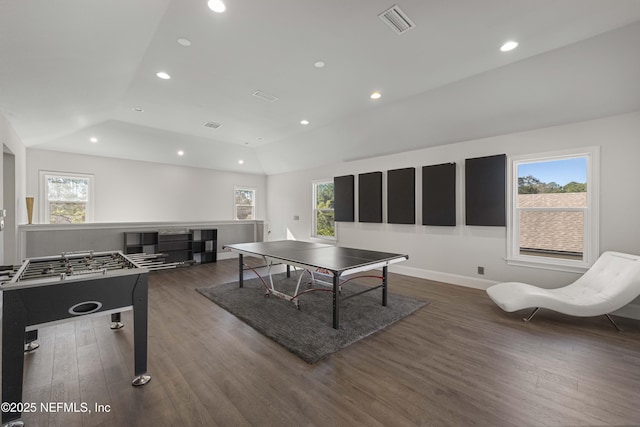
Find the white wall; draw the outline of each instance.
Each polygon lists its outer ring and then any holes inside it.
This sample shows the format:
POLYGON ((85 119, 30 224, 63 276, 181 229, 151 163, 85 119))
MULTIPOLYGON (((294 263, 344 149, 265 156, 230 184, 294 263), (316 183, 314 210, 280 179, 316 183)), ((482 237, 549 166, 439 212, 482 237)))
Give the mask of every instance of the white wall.
POLYGON ((337 229, 339 245, 391 251, 410 254, 410 261, 394 266, 394 271, 417 276, 483 288, 492 282, 519 280, 547 287, 554 287, 574 281, 577 274, 506 265, 506 229, 502 227, 470 227, 464 225, 464 159, 504 153, 508 156, 590 146, 601 146, 600 251, 613 250, 640 254, 640 197, 637 190, 640 179, 640 112, 590 121, 505 135, 340 164, 298 172, 269 176, 267 215, 270 219, 271 239, 285 238, 288 233, 301 240, 310 239, 311 227, 312 181, 336 176, 411 167, 417 168, 417 223, 421 222, 420 175, 422 166, 451 162, 457 162, 457 227, 429 227, 417 225, 338 223, 337 229), (485 266, 485 276, 477 276, 477 266, 485 266), (293 216, 299 216, 300 220, 294 221, 293 216))
MULTIPOLYGON (((258 219, 269 219, 271 241, 289 236, 304 240, 311 238, 312 181, 337 176, 415 166, 419 175, 422 166, 450 162, 457 162, 457 227, 429 227, 413 225, 338 223, 338 238, 341 245, 408 253, 410 260, 392 269, 405 274, 483 288, 496 281, 520 280, 547 287, 557 287, 576 279, 576 274, 507 265, 504 260, 506 253, 506 231, 504 227, 469 227, 464 225, 464 206, 463 177, 464 159, 504 153, 509 156, 597 145, 601 147, 600 251, 613 250, 640 254, 640 200, 637 189, 640 178, 640 112, 601 119, 470 141, 284 174, 268 176, 232 173, 135 161, 95 157, 32 149, 27 150, 26 191, 17 191, 17 198, 23 201, 25 195, 37 195, 39 169, 95 174, 96 222, 143 221, 199 221, 232 219, 233 185, 255 186, 258 190, 258 219), (476 266, 485 266, 485 276, 476 275, 476 266)), ((420 182, 418 178, 417 221, 421 218, 420 182)), ((24 203, 17 203, 24 217, 24 203)), ((17 160, 16 168, 20 170, 21 162, 17 160)), ((640 317, 640 312, 629 316, 640 317)))
POLYGON ((85 173, 94 175, 95 213, 94 222, 152 222, 233 220, 234 185, 251 186, 257 189, 257 219, 264 219, 266 211, 266 179, 265 175, 244 174, 181 166, 83 155, 41 150, 29 148, 27 152, 27 193, 37 198, 33 223, 39 223, 39 170, 63 172, 85 173))
POLYGON ((0 147, 5 147, 14 157, 14 168, 15 176, 13 180, 15 186, 12 191, 6 196, 4 194, 4 180, 9 178, 4 176, 3 170, 4 166, 4 161, 0 163, 0 201, 2 204, 1 208, 8 209, 7 216, 11 219, 7 221, 8 228, 1 232, 0 241, 0 264, 7 265, 18 263, 18 258, 16 240, 18 224, 26 222, 26 205, 25 201, 26 191, 26 148, 8 120, 0 113, 0 147), (6 197, 10 197, 14 200, 7 200, 6 197))

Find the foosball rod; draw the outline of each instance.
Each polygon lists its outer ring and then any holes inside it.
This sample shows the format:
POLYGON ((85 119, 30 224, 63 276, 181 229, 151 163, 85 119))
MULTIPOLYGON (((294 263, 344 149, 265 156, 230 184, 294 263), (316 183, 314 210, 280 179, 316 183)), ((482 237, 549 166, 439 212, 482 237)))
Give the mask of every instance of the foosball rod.
POLYGON ((127 255, 131 260, 136 261, 146 260, 159 259, 165 259, 169 256, 165 254, 133 254, 131 255, 127 255))
MULTIPOLYGON (((49 276, 55 276, 63 273, 68 275, 66 266, 54 266, 51 272, 45 272, 49 267, 48 265, 41 268, 29 268, 22 274, 21 279, 39 278, 49 276)), ((71 266, 73 270, 86 271, 94 270, 98 272, 105 269, 110 270, 121 269, 125 266, 121 263, 113 263, 109 264, 105 264, 96 266, 98 268, 77 268, 80 267, 88 267, 83 264, 71 266)))
POLYGON ((103 259, 95 259, 90 261, 82 259, 82 260, 53 261, 49 261, 33 262, 29 264, 28 270, 41 266, 47 268, 45 267, 63 268, 68 267, 100 265, 105 266, 120 265, 124 265, 126 261, 124 260, 119 260, 107 258, 103 259))

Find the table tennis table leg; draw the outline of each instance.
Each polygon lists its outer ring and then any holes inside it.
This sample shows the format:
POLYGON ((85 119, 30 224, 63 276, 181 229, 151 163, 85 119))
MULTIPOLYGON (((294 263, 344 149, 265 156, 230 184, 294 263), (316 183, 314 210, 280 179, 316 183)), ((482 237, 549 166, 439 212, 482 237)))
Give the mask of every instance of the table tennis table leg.
POLYGON ((339 309, 340 297, 339 276, 337 273, 334 273, 333 278, 333 329, 339 329, 339 309))
POLYGON ((383 269, 382 290, 382 306, 387 306, 387 294, 388 274, 388 267, 384 265, 383 269))
POLYGON ((239 253, 239 288, 243 288, 243 273, 244 269, 243 258, 243 254, 241 253, 239 253))

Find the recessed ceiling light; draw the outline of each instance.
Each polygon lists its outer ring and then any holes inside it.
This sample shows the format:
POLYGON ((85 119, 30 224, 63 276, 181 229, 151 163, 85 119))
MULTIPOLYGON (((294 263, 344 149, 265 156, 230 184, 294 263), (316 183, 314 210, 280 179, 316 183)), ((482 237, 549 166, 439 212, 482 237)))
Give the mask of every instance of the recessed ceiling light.
POLYGON ((91 137, 90 140, 91 143, 97 143, 98 141, 99 140, 95 137, 91 137))
POLYGON ((309 121, 305 119, 304 119, 300 121, 300 124, 304 125, 308 125, 309 123, 309 121))
POLYGON ((184 155, 184 151, 183 150, 179 150, 178 152, 177 150, 177 154, 180 156, 183 156, 184 155))
POLYGON ((238 164, 242 164, 245 162, 242 160, 238 160, 238 164))
POLYGON ((222 0, 209 0, 207 4, 209 8, 213 11, 217 13, 221 13, 225 11, 226 7, 222 0))
POLYGON ((518 42, 514 41, 508 41, 502 45, 500 49, 502 52, 506 52, 510 51, 514 49, 518 46, 518 42))
POLYGON ((137 112, 142 112, 145 110, 139 107, 134 107, 133 106, 132 111, 137 112))
POLYGON ((178 39, 177 37, 177 43, 184 47, 188 47, 191 46, 192 42, 188 39, 183 37, 179 37, 178 39))
POLYGON ((314 66, 317 68, 323 68, 325 66, 325 62, 323 61, 318 61, 314 63, 314 66))
POLYGON ((370 98, 376 100, 381 98, 381 93, 377 91, 374 91, 370 96, 370 98))
POLYGON ((159 77, 161 79, 167 80, 171 78, 171 76, 167 73, 163 71, 159 71, 161 72, 156 73, 157 77, 159 77))

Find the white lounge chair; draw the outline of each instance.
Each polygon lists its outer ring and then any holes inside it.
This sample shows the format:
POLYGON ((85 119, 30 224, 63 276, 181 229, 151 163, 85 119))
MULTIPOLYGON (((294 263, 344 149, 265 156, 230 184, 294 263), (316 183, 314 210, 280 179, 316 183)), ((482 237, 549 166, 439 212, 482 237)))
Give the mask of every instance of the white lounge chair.
POLYGON ((587 272, 573 283, 557 289, 546 289, 519 282, 506 282, 490 286, 487 290, 489 297, 504 311, 511 312, 527 308, 536 308, 524 321, 530 321, 540 308, 545 308, 569 315, 583 317, 605 315, 617 329, 621 330, 611 318, 610 314, 631 302, 640 295, 640 256, 608 251, 603 253, 587 272))

